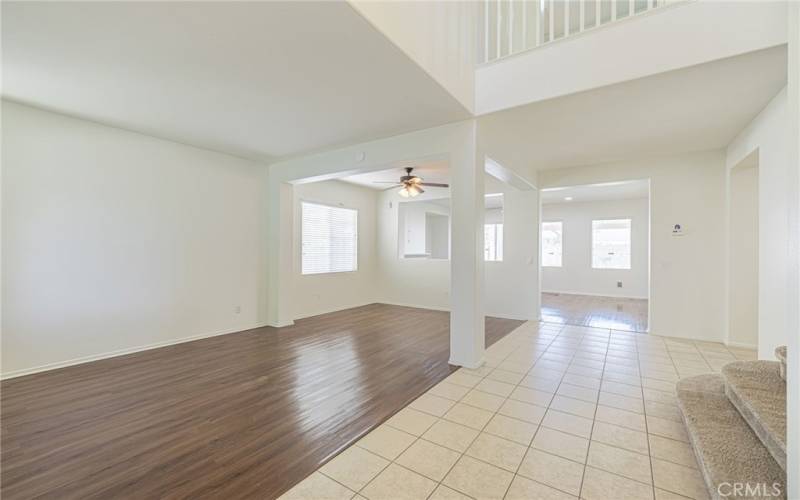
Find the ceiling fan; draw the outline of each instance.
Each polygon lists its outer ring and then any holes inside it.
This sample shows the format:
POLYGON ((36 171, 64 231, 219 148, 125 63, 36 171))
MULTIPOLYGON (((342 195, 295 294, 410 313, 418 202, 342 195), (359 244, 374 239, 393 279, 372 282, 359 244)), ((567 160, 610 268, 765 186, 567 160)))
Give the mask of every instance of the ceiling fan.
POLYGON ((423 179, 417 176, 412 174, 413 167, 405 167, 406 175, 401 177, 399 182, 391 181, 373 181, 376 183, 380 183, 384 184, 389 183, 395 185, 386 189, 392 189, 395 187, 402 187, 397 193, 403 197, 414 197, 424 192, 421 186, 434 187, 449 187, 449 184, 437 183, 429 183, 423 182, 423 179))

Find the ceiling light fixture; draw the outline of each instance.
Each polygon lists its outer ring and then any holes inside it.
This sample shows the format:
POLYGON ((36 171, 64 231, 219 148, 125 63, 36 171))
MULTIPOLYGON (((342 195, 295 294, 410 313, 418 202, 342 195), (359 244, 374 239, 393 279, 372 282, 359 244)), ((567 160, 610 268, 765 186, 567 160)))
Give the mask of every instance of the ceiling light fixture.
POLYGON ((572 201, 574 197, 568 196, 563 199, 566 201, 572 201))
POLYGON ((401 196, 406 198, 411 197, 415 197, 424 192, 425 191, 413 183, 409 182, 404 184, 404 186, 397 192, 401 196))

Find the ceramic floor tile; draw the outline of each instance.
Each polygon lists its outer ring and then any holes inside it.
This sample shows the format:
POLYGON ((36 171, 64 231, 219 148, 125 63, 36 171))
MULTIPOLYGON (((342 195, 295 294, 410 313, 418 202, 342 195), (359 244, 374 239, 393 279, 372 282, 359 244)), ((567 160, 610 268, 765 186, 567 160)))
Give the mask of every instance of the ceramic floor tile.
POLYGON ((324 475, 319 472, 316 472, 296 485, 290 490, 280 497, 280 500, 342 500, 354 498, 355 492, 349 489, 324 475))
POLYGON ((604 444, 596 441, 592 441, 588 453, 587 465, 627 477, 631 479, 646 483, 652 483, 650 463, 648 456, 625 450, 604 444))
POLYGON ((553 397, 552 393, 524 387, 518 386, 514 390, 509 397, 511 399, 541 406, 547 407, 550 403, 553 397))
POLYGON ((319 469, 322 473, 354 491, 358 491, 362 488, 389 464, 389 461, 374 454, 362 448, 355 446, 351 446, 319 469))
POLYGON ((551 408, 547 412, 541 423, 542 426, 579 436, 585 438, 589 438, 592 433, 592 429, 594 420, 558 411, 551 408))
POLYGON ((563 378, 561 382, 568 383, 574 385, 588 388, 593 389, 599 389, 601 385, 601 378, 588 377, 580 375, 572 374, 567 373, 563 378))
POLYGON ((602 391, 608 393, 631 397, 642 398, 642 388, 638 386, 634 386, 618 382, 607 380, 605 380, 602 385, 602 391))
POLYGON ((547 410, 543 407, 510 399, 506 400, 498 411, 499 414, 525 421, 534 424, 539 424, 547 410))
POLYGON ((681 441, 688 443, 689 441, 683 422, 676 422, 675 420, 662 418, 648 414, 646 418, 647 424, 647 429, 649 433, 681 441))
POLYGON ((698 468, 694 452, 688 443, 670 439, 651 434, 649 437, 650 445, 650 454, 654 457, 689 467, 698 468))
POLYGON ((591 467, 587 467, 584 475, 584 479, 581 494, 581 498, 585 500, 653 500, 653 486, 642 483, 601 470, 591 467))
POLYGON ((514 389, 515 385, 490 379, 488 378, 481 381, 474 389, 500 396, 504 398, 509 396, 514 389))
POLYGON ((399 456, 395 462, 411 470, 438 482, 442 480, 446 474, 460 457, 459 453, 444 447, 422 439, 417 441, 399 456))
POLYGON ((356 443, 359 446, 388 460, 393 460, 409 446, 415 441, 416 437, 407 433, 393 428, 386 425, 382 425, 368 434, 356 443))
POLYGON ((600 391, 599 404, 640 414, 644 413, 644 408, 642 398, 634 398, 600 391))
POLYGON ((519 373, 504 371, 505 370, 496 369, 487 375, 487 379, 495 380, 511 384, 518 384, 524 377, 524 375, 519 373))
POLYGON ((424 500, 429 496, 436 486, 436 482, 396 464, 391 464, 384 470, 359 493, 370 500, 424 500))
POLYGON ((645 401, 645 413, 648 417, 653 416, 673 421, 679 423, 683 421, 679 410, 677 406, 669 405, 664 404, 652 401, 645 401))
POLYGON ((424 439, 456 451, 464 453, 479 432, 478 430, 465 426, 444 420, 440 420, 431 427, 422 437, 424 439))
POLYGON ((559 380, 546 379, 538 378, 534 376, 528 376, 521 380, 519 384, 520 386, 549 393, 555 393, 560 383, 559 380))
POLYGON ((569 384, 564 382, 562 382, 557 391, 556 394, 593 403, 597 403, 598 394, 598 390, 569 384))
POLYGON ((656 487, 688 497, 697 500, 707 500, 708 493, 703 479, 700 472, 696 469, 675 464, 669 462, 654 458, 652 462, 654 481, 656 487))
POLYGON ((422 435, 438 419, 435 416, 406 407, 391 417, 385 424, 395 428, 416 436, 422 435))
POLYGON ((428 499, 429 500, 472 500, 470 497, 441 484, 440 483, 428 499))
POLYGON ((477 500, 488 499, 502 499, 514 476, 512 473, 502 469, 477 460, 467 456, 463 456, 444 479, 443 484, 455 490, 465 494, 477 500))
POLYGON ((486 410, 465 404, 457 403, 442 417, 446 420, 457 423, 480 430, 489 422, 493 415, 491 411, 486 410))
POLYGON ((538 428, 535 424, 496 414, 484 429, 484 431, 527 446, 531 441, 538 428))
POLYGON ((477 390, 472 390, 460 401, 462 403, 477 407, 485 410, 494 412, 497 411, 504 401, 504 397, 477 390))
POLYGON ((601 443, 621 448, 646 455, 650 454, 649 453, 647 433, 642 432, 599 421, 596 421, 592 432, 591 439, 601 443))
POLYGON ((411 408, 439 417, 445 414, 448 409, 453 406, 454 402, 452 400, 429 394, 424 394, 410 404, 411 408))
POLYGON ((464 369, 461 369, 452 374, 445 379, 447 382, 471 388, 473 387, 482 380, 482 377, 467 373, 464 372, 464 369))
POLYGON ((576 497, 537 482, 525 478, 520 476, 515 476, 511 484, 505 497, 505 500, 574 500, 576 497))
POLYGON ((470 389, 464 386, 446 382, 441 382, 428 391, 428 394, 456 401, 460 399, 469 392, 470 389))
POLYGON ((595 414, 596 404, 563 396, 556 395, 551 402, 550 407, 552 409, 572 414, 586 418, 593 419, 595 414))
POLYGON ((570 460, 534 449, 529 449, 518 470, 517 474, 574 495, 579 495, 584 469, 584 465, 570 460))
POLYGON ((515 472, 527 450, 527 447, 518 443, 486 433, 482 433, 475 439, 465 454, 478 459, 511 472, 515 472))
POLYGON ((554 430, 542 427, 537 433, 533 441, 532 448, 547 452, 581 463, 585 463, 589 442, 587 439, 582 438, 554 430))

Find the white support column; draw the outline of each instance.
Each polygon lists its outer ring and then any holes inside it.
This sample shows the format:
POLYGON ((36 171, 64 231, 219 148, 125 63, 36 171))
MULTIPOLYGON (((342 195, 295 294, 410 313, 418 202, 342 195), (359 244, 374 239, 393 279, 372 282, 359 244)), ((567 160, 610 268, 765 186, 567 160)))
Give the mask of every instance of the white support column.
POLYGON ((484 191, 485 160, 477 142, 477 124, 473 119, 467 144, 451 152, 450 162, 452 219, 451 224, 451 280, 450 351, 450 364, 477 369, 483 362, 485 349, 483 234, 485 204, 484 191))
POLYGON ((275 180, 270 178, 268 194, 268 225, 267 230, 269 246, 268 285, 268 325, 276 327, 288 326, 293 324, 292 299, 292 273, 294 272, 293 239, 294 212, 293 208, 294 198, 294 192, 293 185, 275 180))

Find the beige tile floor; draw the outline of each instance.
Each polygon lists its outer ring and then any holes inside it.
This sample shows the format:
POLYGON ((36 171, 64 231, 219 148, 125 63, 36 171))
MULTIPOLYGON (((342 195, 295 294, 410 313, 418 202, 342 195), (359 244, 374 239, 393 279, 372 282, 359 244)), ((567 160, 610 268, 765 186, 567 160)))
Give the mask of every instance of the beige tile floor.
POLYGON ((486 350, 486 364, 477 370, 460 369, 315 472, 284 495, 282 499, 508 499, 667 500, 708 498, 676 404, 673 385, 679 378, 719 370, 726 363, 741 359, 755 359, 755 351, 727 348, 723 345, 589 327, 528 322, 486 350))

